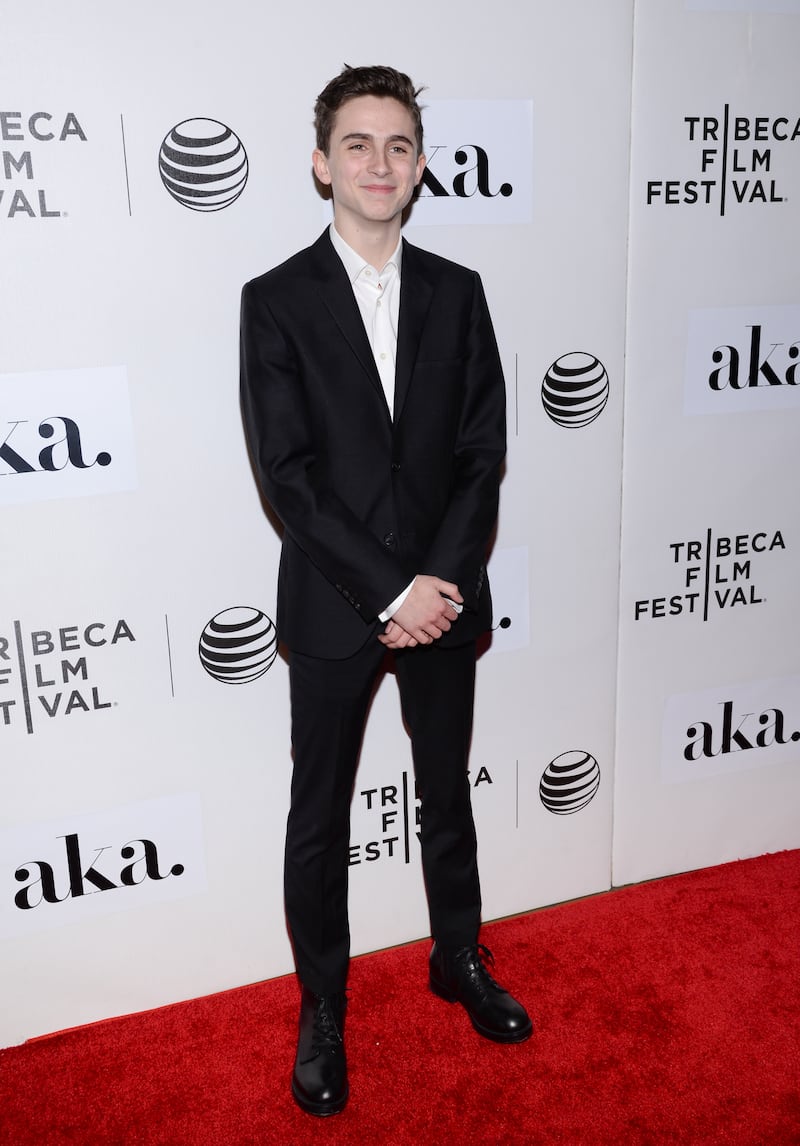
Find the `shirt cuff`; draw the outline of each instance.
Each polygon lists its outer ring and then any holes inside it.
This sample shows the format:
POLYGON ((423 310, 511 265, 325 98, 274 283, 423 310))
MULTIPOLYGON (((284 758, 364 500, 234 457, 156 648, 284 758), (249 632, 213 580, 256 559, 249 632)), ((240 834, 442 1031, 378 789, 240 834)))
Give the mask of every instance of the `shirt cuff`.
POLYGON ((379 620, 382 622, 388 622, 405 601, 413 586, 416 579, 415 577, 410 584, 379 614, 379 620))

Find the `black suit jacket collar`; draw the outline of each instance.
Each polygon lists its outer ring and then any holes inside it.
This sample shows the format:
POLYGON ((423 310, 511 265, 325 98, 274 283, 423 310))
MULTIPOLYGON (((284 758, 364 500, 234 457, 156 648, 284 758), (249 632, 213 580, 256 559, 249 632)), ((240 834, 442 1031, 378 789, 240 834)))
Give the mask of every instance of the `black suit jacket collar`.
MULTIPOLYGON (((435 276, 424 252, 403 240, 400 305, 395 376, 394 421, 399 420, 408 393, 418 348, 434 289, 435 276)), ((372 383, 383 396, 383 390, 363 322, 345 269, 331 242, 327 229, 308 251, 312 259, 316 289, 372 383)))

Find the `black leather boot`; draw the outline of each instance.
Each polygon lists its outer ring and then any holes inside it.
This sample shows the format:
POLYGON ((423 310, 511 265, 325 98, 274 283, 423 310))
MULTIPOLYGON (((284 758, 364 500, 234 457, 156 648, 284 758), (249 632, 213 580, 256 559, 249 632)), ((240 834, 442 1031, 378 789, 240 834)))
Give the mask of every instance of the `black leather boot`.
POLYGON ((319 1116, 336 1114, 343 1110, 349 1095, 346 1059, 343 1038, 346 997, 344 993, 320 996, 303 987, 302 991, 297 1052, 292 1081, 292 1094, 298 1104, 304 1111, 319 1116))
POLYGON ((435 942, 430 957, 430 988, 435 994, 449 1002, 458 1002, 463 1005, 476 1031, 483 1036, 496 1042, 507 1043, 522 1042, 531 1036, 533 1025, 524 1007, 494 980, 486 966, 487 961, 493 967, 494 959, 488 948, 481 944, 455 949, 442 948, 435 942))

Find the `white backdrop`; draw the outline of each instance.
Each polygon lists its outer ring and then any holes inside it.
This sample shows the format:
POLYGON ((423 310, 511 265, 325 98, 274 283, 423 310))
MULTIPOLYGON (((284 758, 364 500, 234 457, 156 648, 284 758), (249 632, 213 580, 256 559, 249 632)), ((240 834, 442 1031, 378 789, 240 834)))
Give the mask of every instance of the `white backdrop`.
POLYGON ((615 884, 797 845, 800 826, 800 679, 798 586, 800 521, 795 485, 800 407, 800 290, 796 254, 800 230, 800 128, 795 65, 800 25, 784 4, 712 4, 680 6, 662 0, 637 6, 633 103, 628 334, 627 338, 618 722, 614 835, 615 884))
MULTIPOLYGON (((337 14, 318 1, 274 15, 250 4, 142 3, 122 19, 105 4, 83 0, 67 7, 50 2, 6 20, 2 44, 0 227, 3 239, 0 488, 5 540, 0 617, 0 734, 4 750, 0 842, 0 941, 6 987, 0 1042, 282 974, 292 968, 281 903, 282 846, 290 767, 286 668, 271 643, 278 538, 260 503, 247 460, 238 408, 238 301, 242 283, 315 239, 327 217, 310 174, 313 97, 343 63, 392 62, 426 85, 429 177, 407 228, 408 239, 479 269, 490 301, 507 376, 510 446, 492 563, 496 630, 480 665, 472 768, 486 919, 609 888, 613 848, 620 880, 794 844, 787 805, 797 796, 782 756, 768 771, 774 787, 754 806, 752 774, 713 776, 705 811, 687 810, 682 777, 660 774, 663 712, 694 721, 752 700, 726 687, 778 677, 762 704, 790 712, 789 584, 797 572, 790 484, 776 480, 793 432, 792 412, 682 414, 685 351, 731 307, 746 307, 774 342, 794 320, 788 249, 780 245, 793 205, 730 208, 730 213, 640 201, 647 180, 695 177, 701 144, 686 142, 684 115, 790 113, 760 37, 790 57, 795 17, 673 12, 675 5, 639 3, 632 62, 633 0, 466 3, 453 15, 410 0, 399 19, 352 0, 337 14), (673 564, 670 543, 708 538, 766 535, 771 549, 751 553, 750 577, 770 606, 719 612, 724 621, 630 619, 635 600, 679 593, 685 562, 673 564), (225 207, 194 211, 168 193, 158 169, 181 134, 191 152, 225 129, 225 207), (213 645, 221 625, 234 624, 243 652, 271 667, 254 679, 222 684, 213 645), (658 80, 660 31, 675 60, 690 51, 686 93, 658 80), (629 369, 624 465, 622 444, 629 192, 631 207, 629 369), (716 35, 727 35, 738 66, 710 52, 716 35), (623 639, 615 753, 617 634, 623 639), (623 575, 620 597, 620 490, 624 484, 623 575), (633 176, 629 179, 632 77, 634 73, 633 176), (718 810, 717 831, 708 840, 709 805, 718 810)), ((427 934, 409 753, 391 676, 377 693, 354 797, 351 884, 354 951, 369 950, 427 934)), ((775 144, 775 177, 788 200, 798 181, 796 141, 775 144)), ((741 315, 729 340, 743 339, 741 315)))

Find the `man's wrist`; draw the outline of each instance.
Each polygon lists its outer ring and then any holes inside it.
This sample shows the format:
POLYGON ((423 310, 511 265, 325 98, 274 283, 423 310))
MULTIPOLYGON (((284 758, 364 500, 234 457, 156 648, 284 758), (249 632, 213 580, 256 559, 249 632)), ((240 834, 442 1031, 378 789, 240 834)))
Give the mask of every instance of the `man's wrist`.
POLYGON ((403 604, 408 596, 416 579, 415 577, 406 587, 379 615, 380 622, 386 622, 390 620, 403 604))

